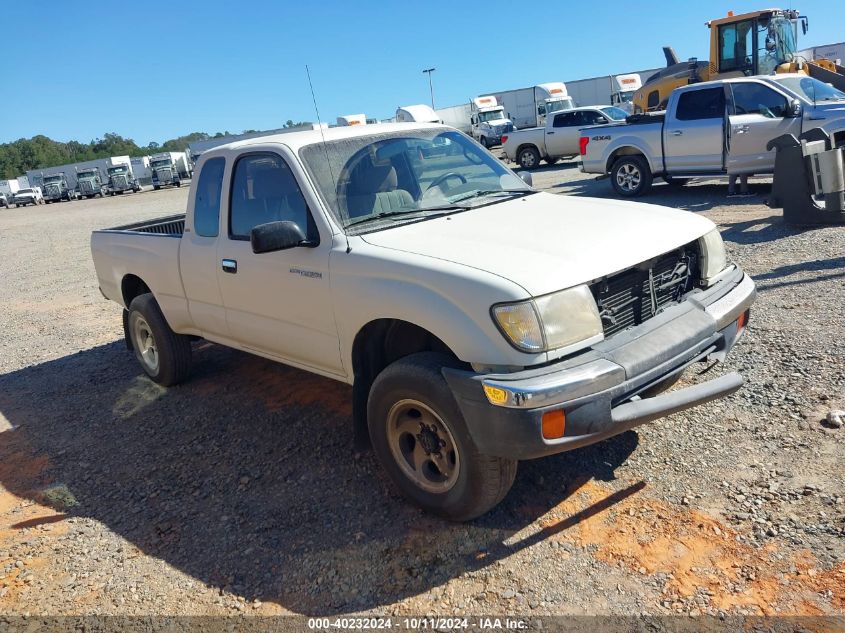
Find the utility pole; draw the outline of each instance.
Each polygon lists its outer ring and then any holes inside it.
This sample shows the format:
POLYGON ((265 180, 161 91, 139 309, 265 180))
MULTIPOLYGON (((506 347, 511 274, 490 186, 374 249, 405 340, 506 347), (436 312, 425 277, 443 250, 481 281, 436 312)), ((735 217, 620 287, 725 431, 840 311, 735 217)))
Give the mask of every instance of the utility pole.
POLYGON ((434 103, 433 90, 432 79, 431 74, 437 69, 432 67, 433 68, 426 69, 422 71, 424 74, 428 74, 430 90, 431 104, 432 109, 435 109, 434 103))

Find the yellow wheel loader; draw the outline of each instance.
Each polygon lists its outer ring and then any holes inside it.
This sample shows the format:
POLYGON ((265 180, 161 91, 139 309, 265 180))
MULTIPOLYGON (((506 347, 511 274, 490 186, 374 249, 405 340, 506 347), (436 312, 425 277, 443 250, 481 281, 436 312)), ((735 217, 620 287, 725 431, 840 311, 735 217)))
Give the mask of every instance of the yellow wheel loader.
POLYGON ((710 30, 710 62, 701 62, 694 58, 682 63, 671 48, 664 48, 668 66, 650 77, 633 97, 635 113, 663 109, 671 92, 677 87, 697 82, 729 77, 801 72, 845 91, 845 68, 827 59, 805 59, 798 55, 798 31, 807 34, 808 16, 801 16, 797 10, 769 9, 736 15, 729 11, 727 17, 705 23, 710 30))

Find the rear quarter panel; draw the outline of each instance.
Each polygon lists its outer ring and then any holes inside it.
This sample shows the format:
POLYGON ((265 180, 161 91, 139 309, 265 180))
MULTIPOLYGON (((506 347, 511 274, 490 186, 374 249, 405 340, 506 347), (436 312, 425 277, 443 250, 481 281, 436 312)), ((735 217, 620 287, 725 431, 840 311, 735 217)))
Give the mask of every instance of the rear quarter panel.
POLYGON ((619 150, 623 150, 627 153, 639 153, 645 156, 653 173, 659 173, 663 171, 662 137, 662 123, 648 123, 635 125, 596 126, 582 129, 580 135, 590 138, 585 154, 582 158, 583 170, 588 173, 606 174, 609 170, 611 157, 619 150))
POLYGON ((194 333, 179 269, 179 251, 181 239, 177 237, 106 230, 92 233, 91 250, 100 289, 106 297, 126 307, 122 292, 122 282, 127 275, 136 275, 150 288, 171 328, 178 333, 194 333))
POLYGON ((541 155, 545 156, 545 128, 529 128, 508 133, 508 139, 503 148, 506 154, 511 161, 516 161, 517 152, 519 148, 527 144, 531 144, 537 147, 540 151, 541 155))

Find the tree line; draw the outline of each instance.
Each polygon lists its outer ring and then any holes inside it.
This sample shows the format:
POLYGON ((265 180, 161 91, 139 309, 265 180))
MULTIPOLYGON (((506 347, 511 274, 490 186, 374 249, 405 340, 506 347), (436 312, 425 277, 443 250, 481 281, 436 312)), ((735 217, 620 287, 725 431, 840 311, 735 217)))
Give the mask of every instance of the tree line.
MULTIPOLYGON (((13 142, 0 144, 0 180, 11 179, 24 174, 29 170, 45 169, 55 166, 114 156, 143 156, 166 151, 184 151, 189 144, 196 141, 229 136, 231 132, 225 131, 213 135, 203 132, 195 132, 168 140, 163 143, 152 142, 144 146, 140 146, 133 140, 114 133, 108 133, 87 143, 72 141, 66 143, 55 141, 43 135, 38 135, 28 139, 22 138, 13 142)), ((293 127, 301 124, 288 120, 284 127, 293 127)), ((257 130, 246 130, 242 133, 254 132, 257 130)))

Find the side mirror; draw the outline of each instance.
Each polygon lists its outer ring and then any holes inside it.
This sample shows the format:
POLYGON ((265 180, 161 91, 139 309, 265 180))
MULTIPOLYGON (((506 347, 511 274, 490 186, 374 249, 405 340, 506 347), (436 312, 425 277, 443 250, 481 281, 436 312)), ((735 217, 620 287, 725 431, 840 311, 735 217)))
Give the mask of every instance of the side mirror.
POLYGON ((801 116, 803 112, 803 108, 801 102, 797 99, 792 99, 789 104, 787 112, 787 116, 791 118, 797 118, 801 116))
POLYGON ((596 124, 606 124, 609 122, 607 118, 602 116, 596 118, 596 124))
POLYGON ((302 230, 296 223, 289 221, 276 221, 258 225, 253 228, 250 235, 250 240, 253 252, 257 254, 285 250, 307 244, 307 239, 302 230))
POLYGON ((525 170, 517 172, 517 175, 528 185, 533 187, 533 178, 531 172, 525 170))

